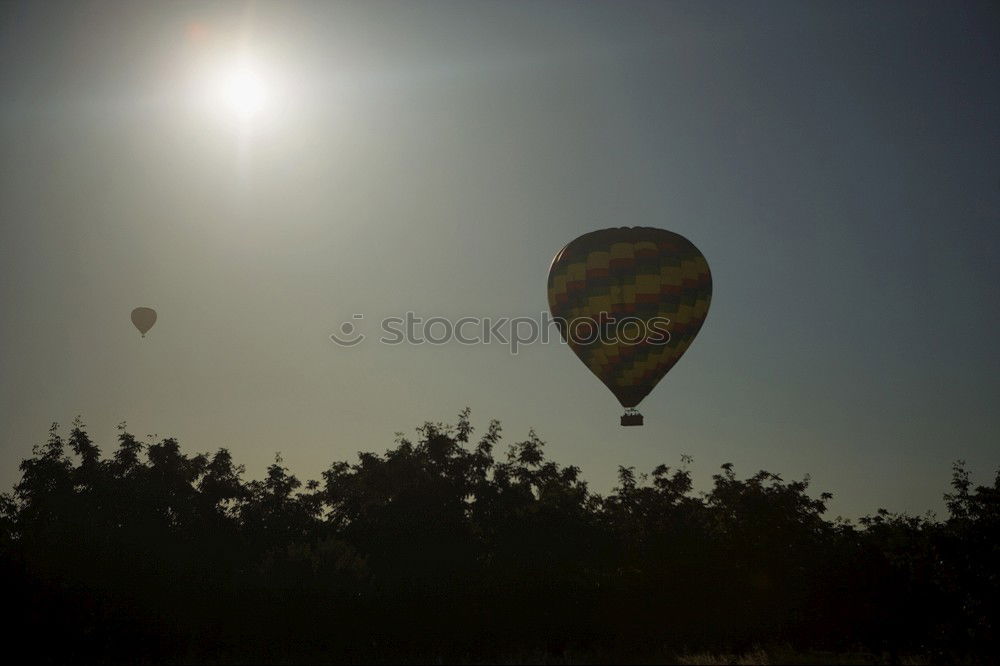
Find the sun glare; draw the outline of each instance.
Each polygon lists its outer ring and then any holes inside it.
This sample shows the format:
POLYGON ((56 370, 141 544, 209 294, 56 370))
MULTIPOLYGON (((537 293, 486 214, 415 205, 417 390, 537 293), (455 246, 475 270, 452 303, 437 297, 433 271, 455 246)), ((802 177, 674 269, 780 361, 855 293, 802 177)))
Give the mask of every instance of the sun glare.
POLYGON ((224 101, 229 108, 241 119, 250 119, 260 112, 266 101, 266 88, 260 76, 249 66, 241 65, 229 72, 224 79, 222 92, 224 101))

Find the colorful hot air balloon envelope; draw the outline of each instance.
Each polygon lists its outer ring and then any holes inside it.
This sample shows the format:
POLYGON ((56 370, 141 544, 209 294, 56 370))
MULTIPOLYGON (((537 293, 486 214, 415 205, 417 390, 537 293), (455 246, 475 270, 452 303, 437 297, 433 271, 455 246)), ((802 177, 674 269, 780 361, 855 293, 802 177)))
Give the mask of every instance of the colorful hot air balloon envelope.
POLYGON ((642 416, 635 409, 686 351, 703 325, 709 308, 712 292, 711 274, 705 257, 689 240, 674 232, 648 227, 620 227, 590 232, 572 241, 555 255, 547 278, 549 306, 563 338, 578 357, 612 392, 626 410, 621 420, 622 425, 642 425, 642 416))
POLYGON ((146 333, 150 330, 155 323, 157 318, 157 314, 152 308, 144 307, 137 307, 131 313, 131 321, 144 337, 146 333))

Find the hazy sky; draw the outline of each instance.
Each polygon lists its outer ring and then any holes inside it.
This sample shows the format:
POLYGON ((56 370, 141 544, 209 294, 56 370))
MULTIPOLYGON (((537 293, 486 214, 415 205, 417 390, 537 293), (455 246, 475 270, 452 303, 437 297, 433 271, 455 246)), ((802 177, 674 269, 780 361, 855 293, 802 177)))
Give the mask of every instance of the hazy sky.
POLYGON ((9 488, 32 444, 44 441, 48 424, 81 415, 107 452, 123 419, 137 435, 177 436, 188 453, 226 446, 258 477, 278 450, 299 476, 316 476, 333 460, 353 460, 357 450, 381 451, 425 420, 450 420, 467 404, 481 430, 492 416, 501 420, 509 442, 536 428, 555 460, 579 465, 595 491, 610 490, 619 463, 647 470, 690 453, 699 487, 727 460, 742 476, 763 468, 790 479, 811 473, 815 491, 833 491, 832 514, 939 509, 953 459, 965 458, 981 483, 1000 465, 1000 272, 995 255, 1000 236, 1000 15, 994 3, 835 2, 637 3, 619 2, 152 3, 148 2, 5 2, 0 21, 0 487, 9 488), (620 405, 562 344, 532 345, 513 357, 504 345, 387 346, 378 343, 377 321, 386 315, 535 316, 546 310, 546 274, 554 252, 584 231, 623 225, 658 226, 686 235, 713 267, 714 296, 707 322, 689 352, 642 404, 646 427, 620 428, 620 405), (218 77, 239 58, 249 58, 265 94, 261 110, 244 121, 220 99, 218 77), (352 349, 337 347, 327 337, 358 312, 368 340, 352 349), (139 304, 157 308, 160 320, 143 341, 128 319, 139 304))

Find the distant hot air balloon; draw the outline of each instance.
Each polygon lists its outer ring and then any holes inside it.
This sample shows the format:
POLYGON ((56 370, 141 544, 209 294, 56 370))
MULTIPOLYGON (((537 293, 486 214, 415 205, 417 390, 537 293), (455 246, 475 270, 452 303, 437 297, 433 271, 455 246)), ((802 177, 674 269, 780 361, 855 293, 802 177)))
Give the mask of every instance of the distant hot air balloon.
POLYGON ((131 313, 131 321, 140 332, 144 338, 146 333, 150 330, 155 323, 157 318, 157 312, 151 308, 145 307, 137 307, 131 313))
POLYGON ((626 411, 621 420, 621 425, 642 425, 643 419, 635 408, 687 350, 706 318, 712 294, 712 280, 707 260, 692 243, 677 233, 648 227, 620 227, 587 233, 572 241, 555 255, 547 278, 549 305, 563 338, 578 357, 615 395, 626 411))

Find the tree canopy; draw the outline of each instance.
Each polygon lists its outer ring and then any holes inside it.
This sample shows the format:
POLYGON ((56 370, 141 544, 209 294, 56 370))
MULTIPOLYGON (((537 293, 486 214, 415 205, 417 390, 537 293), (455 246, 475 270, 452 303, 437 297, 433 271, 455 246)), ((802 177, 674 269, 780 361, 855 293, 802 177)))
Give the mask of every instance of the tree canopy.
POLYGON ((477 439, 466 408, 454 425, 427 423, 383 453, 361 452, 355 462, 337 462, 304 484, 277 457, 262 479, 248 480, 228 450, 186 455, 174 438, 142 443, 120 425, 117 448, 105 456, 78 419, 65 436, 56 424, 22 464, 20 481, 0 499, 0 556, 13 635, 32 638, 40 660, 382 660, 416 656, 449 660, 502 658, 512 654, 652 655, 683 649, 742 649, 777 642, 798 648, 982 656, 996 646, 1000 578, 1000 473, 991 486, 974 486, 963 463, 956 462, 944 520, 878 511, 854 523, 826 518, 827 493, 812 495, 808 479, 790 481, 764 470, 741 479, 730 464, 724 464, 705 493, 693 490, 690 458, 643 473, 622 466, 616 487, 606 497, 590 492, 578 469, 547 459, 543 441, 533 432, 501 453, 501 426, 494 420, 477 439))

